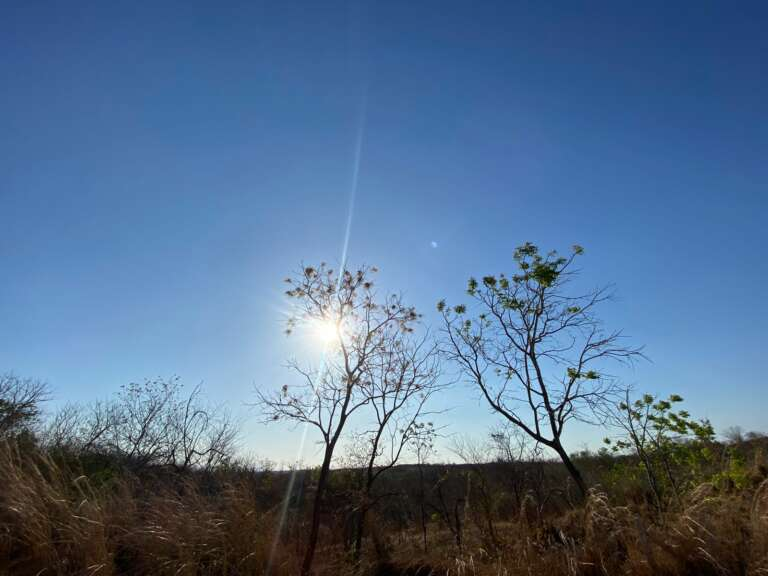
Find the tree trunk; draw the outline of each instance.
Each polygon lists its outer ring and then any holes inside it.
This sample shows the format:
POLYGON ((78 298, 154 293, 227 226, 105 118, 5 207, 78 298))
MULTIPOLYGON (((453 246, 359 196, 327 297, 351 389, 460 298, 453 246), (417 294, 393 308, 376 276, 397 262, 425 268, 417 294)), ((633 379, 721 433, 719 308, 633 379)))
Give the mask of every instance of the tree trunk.
POLYGON ((358 513, 353 553, 353 562, 356 567, 358 566, 361 555, 362 546, 364 531, 364 525, 368 509, 368 498, 365 494, 363 503, 361 503, 358 513))
POLYGON ((661 460, 668 479, 672 488, 678 508, 682 510, 682 501, 676 480, 675 481, 674 474, 670 465, 666 454, 663 451, 661 454, 661 460))
POLYGON ((653 469, 652 464, 645 451, 638 448, 637 452, 640 457, 645 470, 647 479, 651 488, 654 498, 657 510, 661 514, 663 511, 663 505, 660 487, 653 469))
POLYGON ((582 498, 586 497, 587 493, 587 487, 580 472, 558 440, 553 446, 553 447, 560 457, 562 461, 578 488, 582 498))
POLYGON ((455 539, 456 545, 460 555, 462 552, 462 524, 461 520, 460 511, 464 503, 464 499, 457 499, 454 504, 454 519, 456 528, 455 535, 455 539))
POLYGON ((420 510, 421 524, 422 534, 423 548, 425 555, 428 551, 427 530, 426 516, 426 512, 423 500, 420 504, 420 510))
POLYGON ((317 543, 319 532, 320 520, 323 497, 326 489, 333 449, 332 445, 325 448, 326 449, 318 481, 313 507, 310 533, 306 551, 300 572, 301 576, 309 576, 310 574, 317 543))
POLYGON ((499 544, 493 520, 494 512, 494 508, 493 503, 488 491, 487 483, 480 469, 476 469, 475 473, 480 480, 479 488, 482 507, 485 515, 486 525, 491 545, 493 549, 493 553, 497 555, 499 548, 499 544))
POLYGON ((427 541, 427 528, 426 521, 425 498, 423 467, 419 462, 419 477, 420 487, 419 494, 420 516, 424 552, 426 555, 428 546, 427 541))

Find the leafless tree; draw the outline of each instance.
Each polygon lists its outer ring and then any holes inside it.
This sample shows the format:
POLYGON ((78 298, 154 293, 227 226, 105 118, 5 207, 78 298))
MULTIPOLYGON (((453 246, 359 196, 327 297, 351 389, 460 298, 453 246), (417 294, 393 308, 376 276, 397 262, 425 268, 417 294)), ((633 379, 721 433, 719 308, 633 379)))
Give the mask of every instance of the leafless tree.
POLYGON ((449 468, 445 468, 436 481, 432 489, 435 496, 435 504, 429 503, 429 505, 437 514, 452 535, 459 554, 463 552, 463 535, 464 525, 462 517, 466 509, 466 505, 471 487, 471 476, 466 473, 460 472, 456 481, 451 482, 452 475, 449 468))
POLYGON ((540 457, 540 447, 536 444, 531 444, 524 432, 519 428, 506 422, 491 429, 489 433, 491 448, 494 453, 496 461, 501 462, 522 462, 528 460, 534 460, 540 457))
POLYGON ((426 489, 424 471, 424 467, 435 452, 434 444, 438 432, 432 422, 419 422, 414 425, 416 433, 411 435, 409 442, 409 450, 415 455, 419 476, 419 482, 418 497, 423 549, 426 554, 428 549, 427 528, 426 489))
POLYGON ((105 443, 109 450, 125 458, 133 465, 139 468, 155 463, 168 464, 168 456, 171 451, 170 443, 173 420, 173 402, 178 389, 178 380, 148 380, 141 383, 131 383, 122 387, 111 411, 111 423, 105 435, 105 443))
POLYGON ((541 461, 542 451, 540 445, 531 441, 527 434, 509 422, 505 422, 493 428, 490 432, 490 451, 494 454, 495 464, 502 467, 504 474, 505 484, 514 497, 515 509, 520 509, 526 488, 531 488, 536 491, 537 501, 542 502, 544 498, 543 466, 541 461))
POLYGON ((727 428, 723 431, 722 435, 728 444, 738 445, 744 442, 745 438, 745 432, 741 426, 735 425, 737 426, 731 426, 727 428))
POLYGON ((391 325, 383 331, 378 352, 365 364, 362 393, 370 400, 370 408, 374 415, 372 428, 363 434, 367 445, 364 469, 365 477, 359 505, 357 527, 353 555, 356 562, 359 558, 362 544, 366 515, 374 504, 373 491, 376 481, 387 471, 396 465, 404 451, 424 430, 421 420, 435 414, 426 410, 425 406, 429 398, 444 388, 439 379, 440 373, 436 347, 428 333, 418 339, 412 338, 409 332, 404 332, 396 325, 391 325))
POLYGON ((76 453, 91 451, 103 438, 114 422, 109 404, 101 402, 96 402, 89 405, 67 404, 54 413, 48 422, 42 436, 43 444, 49 448, 70 450, 76 453))
MULTIPOLYGON (((487 547, 495 554, 499 549, 499 541, 494 522, 496 512, 498 495, 490 483, 486 473, 488 469, 490 450, 487 444, 478 442, 467 436, 459 436, 454 438, 452 450, 469 468, 469 473, 477 479, 475 483, 477 495, 482 513, 482 521, 476 521, 477 527, 484 538, 487 547)), ((468 490, 467 499, 471 496, 468 490)))
POLYGON ((0 438, 14 435, 25 430, 29 430, 37 425, 42 411, 42 404, 49 399, 49 387, 43 382, 30 378, 22 378, 12 373, 0 374, 0 438))
POLYGON ((178 398, 172 403, 167 458, 170 464, 180 469, 186 469, 192 467, 201 467, 210 468, 225 462, 232 457, 238 433, 230 414, 222 409, 206 405, 201 399, 201 386, 197 385, 186 398, 178 398))
POLYGON ((624 346, 620 332, 605 332, 595 314, 596 308, 610 296, 607 288, 597 289, 573 296, 567 294, 565 289, 575 273, 571 266, 582 250, 577 245, 569 257, 561 257, 555 251, 542 256, 535 245, 528 243, 516 249, 514 256, 519 271, 511 276, 486 276, 479 282, 471 277, 466 290, 475 305, 470 311, 465 305, 447 306, 443 300, 437 304, 444 321, 444 353, 457 363, 463 375, 478 388, 492 410, 528 434, 534 441, 555 451, 563 462, 582 495, 586 494, 586 486, 582 476, 563 446, 563 433, 570 420, 594 421, 594 408, 615 390, 616 382, 609 374, 596 370, 599 363, 605 361, 631 361, 641 350, 624 346))
POLYGON ((224 462, 234 455, 237 431, 231 416, 225 411, 202 401, 200 385, 196 387, 186 396, 177 378, 166 380, 148 380, 142 383, 133 383, 123 387, 114 399, 84 406, 66 405, 53 416, 43 436, 48 446, 68 449, 79 453, 93 451, 109 453, 123 459, 132 466, 141 468, 151 465, 171 466, 179 470, 195 467, 212 467, 224 462))
POLYGON ((300 378, 296 386, 283 386, 281 390, 273 392, 257 391, 257 402, 267 420, 284 420, 313 426, 320 434, 323 447, 323 457, 316 488, 308 543, 301 570, 303 576, 310 573, 317 543, 321 512, 334 452, 350 417, 361 408, 377 400, 380 393, 374 391, 373 384, 369 379, 371 370, 382 363, 382 356, 387 350, 386 344, 395 329, 406 335, 411 332, 419 317, 414 308, 405 305, 399 296, 393 295, 377 299, 371 278, 376 268, 363 267, 353 272, 346 270, 336 272, 322 263, 318 268, 305 267, 286 281, 290 286, 286 293, 295 303, 294 313, 288 319, 288 334, 299 326, 323 332, 328 340, 322 364, 319 368, 304 368, 293 360, 289 365, 300 378))

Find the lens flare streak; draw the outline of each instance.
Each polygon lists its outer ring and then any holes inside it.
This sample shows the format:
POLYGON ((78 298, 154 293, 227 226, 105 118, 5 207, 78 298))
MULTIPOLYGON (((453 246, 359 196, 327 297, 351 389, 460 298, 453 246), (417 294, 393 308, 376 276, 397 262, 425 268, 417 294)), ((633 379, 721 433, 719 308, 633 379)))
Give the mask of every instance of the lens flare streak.
MULTIPOLYGON (((353 217, 354 207, 358 189, 361 158, 367 118, 367 84, 363 89, 359 114, 352 169, 350 190, 345 229, 341 255, 341 263, 336 288, 340 290, 343 273, 346 267, 353 217)), ((299 465, 304 449, 310 423, 305 423, 299 444, 296 459, 292 469, 281 508, 280 516, 271 549, 265 575, 270 575, 285 521, 299 465)), ((326 356, 330 345, 340 338, 340 327, 331 321, 326 321, 317 326, 317 332, 324 343, 319 372, 323 374, 327 368, 326 356)))

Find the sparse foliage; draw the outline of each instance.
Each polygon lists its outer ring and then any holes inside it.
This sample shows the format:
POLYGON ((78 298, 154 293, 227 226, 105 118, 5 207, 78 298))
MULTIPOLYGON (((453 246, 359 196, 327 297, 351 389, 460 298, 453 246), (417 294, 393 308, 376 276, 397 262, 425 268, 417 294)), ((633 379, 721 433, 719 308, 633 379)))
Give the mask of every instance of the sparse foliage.
POLYGON ((422 536, 422 544, 425 554, 428 549, 428 541, 426 495, 426 487, 424 469, 425 466, 435 451, 435 442, 438 432, 432 422, 417 422, 412 427, 412 432, 409 436, 408 448, 411 450, 415 457, 418 470, 419 486, 417 495, 419 510, 419 519, 422 536))
POLYGON ((412 333, 419 317, 414 308, 404 304, 400 296, 393 295, 377 298, 372 277, 378 271, 371 267, 363 267, 353 272, 348 270, 335 271, 323 263, 318 267, 305 266, 292 278, 285 279, 289 287, 285 294, 294 301, 294 314, 288 318, 286 332, 290 335, 298 326, 330 328, 334 337, 327 345, 321 367, 313 369, 302 368, 296 361, 289 364, 301 379, 296 386, 285 385, 277 392, 257 391, 258 402, 267 420, 285 420, 312 426, 320 433, 324 448, 323 459, 318 478, 308 544, 301 573, 306 576, 311 570, 317 541, 322 505, 334 452, 350 417, 364 406, 383 401, 401 403, 404 397, 403 383, 413 391, 408 397, 419 392, 418 387, 426 385, 419 368, 405 362, 421 362, 418 355, 409 359, 409 348, 403 342, 403 336, 412 333), (398 358, 404 372, 398 377, 398 358), (401 388, 397 390, 397 383, 402 377, 401 388))
MULTIPOLYGON (((359 560, 366 515, 375 502, 373 495, 374 486, 379 477, 396 465, 407 446, 425 435, 425 424, 422 419, 431 416, 425 406, 430 397, 444 388, 439 381, 440 372, 436 348, 428 333, 418 339, 409 331, 404 332, 398 325, 391 325, 383 331, 379 349, 364 369, 363 393, 370 401, 370 410, 374 416, 371 428, 363 433, 367 446, 365 462, 365 481, 360 495, 359 514, 353 556, 355 561, 359 560)), ((427 427, 433 427, 432 422, 426 422, 427 427)))
POLYGON ((565 290, 576 272, 572 268, 574 261, 584 250, 576 245, 569 256, 562 256, 553 251, 543 256, 535 245, 527 243, 515 249, 514 258, 518 270, 510 276, 503 274, 468 279, 467 292, 473 307, 462 304, 451 306, 440 300, 437 307, 444 321, 444 353, 457 364, 465 378, 477 387, 493 411, 524 431, 535 441, 555 451, 568 469, 582 495, 586 495, 586 484, 563 446, 563 436, 567 423, 572 420, 593 421, 595 407, 603 403, 615 389, 616 381, 603 369, 606 361, 630 361, 640 354, 640 350, 622 345, 620 332, 605 332, 595 311, 610 295, 604 287, 584 294, 568 295, 565 290))
POLYGON ((681 478, 679 471, 684 468, 687 474, 696 471, 702 461, 711 457, 708 446, 714 439, 714 430, 708 420, 697 421, 693 419, 687 411, 673 409, 683 400, 681 396, 673 394, 666 399, 660 399, 650 394, 645 394, 640 398, 632 401, 627 390, 624 398, 610 414, 610 421, 625 433, 617 439, 606 438, 604 442, 616 452, 633 451, 637 456, 643 468, 656 505, 660 511, 665 510, 667 491, 671 492, 679 506, 685 481, 692 478, 681 478))

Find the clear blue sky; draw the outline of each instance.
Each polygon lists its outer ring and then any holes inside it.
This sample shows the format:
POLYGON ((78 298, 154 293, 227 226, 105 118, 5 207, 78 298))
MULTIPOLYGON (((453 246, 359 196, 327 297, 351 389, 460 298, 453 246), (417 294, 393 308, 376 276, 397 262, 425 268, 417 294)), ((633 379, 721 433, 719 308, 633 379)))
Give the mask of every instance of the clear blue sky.
MULTIPOLYGON (((340 260, 360 130, 362 143, 349 249, 350 263, 378 264, 382 286, 403 292, 431 318, 437 298, 460 296, 467 275, 509 270, 513 247, 529 239, 546 249, 584 245, 584 278, 595 285, 614 281, 620 299, 604 311, 608 324, 625 330, 653 359, 625 375, 642 390, 682 393, 694 415, 711 417, 715 424, 765 430, 765 327, 768 323, 765 216, 768 205, 768 10, 764 3, 592 3, 438 2, 303 3, 5 2, 0 23, 0 369, 48 380, 60 401, 102 398, 126 382, 177 373, 188 385, 203 381, 211 399, 228 402, 248 419, 247 447, 271 459, 292 459, 298 434, 260 426, 241 405, 252 398, 252 386, 278 386, 289 377, 282 364, 297 348, 281 334, 282 278, 301 261, 340 260)), ((455 431, 480 432, 493 422, 470 389, 458 386, 444 401, 462 407, 449 417, 455 431)), ((600 434, 581 430, 572 448, 600 434)))

